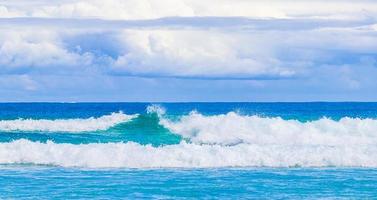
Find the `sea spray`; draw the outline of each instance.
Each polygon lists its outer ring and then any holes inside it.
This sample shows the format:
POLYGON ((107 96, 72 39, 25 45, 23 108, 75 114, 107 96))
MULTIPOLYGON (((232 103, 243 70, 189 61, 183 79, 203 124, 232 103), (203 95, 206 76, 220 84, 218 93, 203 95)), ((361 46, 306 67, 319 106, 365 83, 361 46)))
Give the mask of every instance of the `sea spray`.
POLYGON ((344 117, 339 120, 334 120, 327 118, 322 118, 318 120, 303 122, 296 120, 285 120, 279 117, 265 117, 241 115, 234 112, 230 112, 226 114, 207 116, 201 114, 197 112, 192 112, 188 115, 181 116, 179 120, 172 121, 163 117, 160 120, 160 124, 167 128, 172 132, 180 135, 194 143, 203 144, 211 144, 232 145, 242 143, 265 145, 324 145, 331 146, 354 145, 377 145, 377 120, 373 119, 364 119, 344 117))

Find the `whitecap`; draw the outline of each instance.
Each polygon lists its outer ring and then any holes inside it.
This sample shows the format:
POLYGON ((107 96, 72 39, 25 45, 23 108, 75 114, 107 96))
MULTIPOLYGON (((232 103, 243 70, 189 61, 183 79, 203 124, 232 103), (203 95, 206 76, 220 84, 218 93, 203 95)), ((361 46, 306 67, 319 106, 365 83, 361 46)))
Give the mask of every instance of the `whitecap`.
POLYGON ((53 120, 47 119, 27 119, 5 120, 0 120, 0 131, 33 131, 56 132, 80 132, 91 131, 106 130, 120 123, 126 122, 132 120, 139 115, 127 115, 122 112, 118 112, 116 113, 112 113, 109 115, 105 115, 97 118, 93 117, 82 119, 83 118, 69 119, 57 119, 53 120))

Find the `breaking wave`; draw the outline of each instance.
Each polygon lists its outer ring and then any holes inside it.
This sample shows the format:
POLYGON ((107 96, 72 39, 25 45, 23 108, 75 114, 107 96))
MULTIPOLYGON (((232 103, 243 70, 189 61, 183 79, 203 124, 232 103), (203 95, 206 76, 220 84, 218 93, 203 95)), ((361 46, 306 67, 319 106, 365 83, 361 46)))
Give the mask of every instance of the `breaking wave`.
MULTIPOLYGON (((166 114, 166 110, 157 106, 147 108, 147 114, 156 113, 159 120, 158 123, 173 133, 181 136, 186 139, 177 144, 154 146, 141 144, 133 142, 105 143, 73 144, 48 142, 44 143, 22 139, 4 143, 0 143, 0 164, 19 164, 24 163, 62 166, 67 167, 108 168, 116 167, 125 168, 148 168, 181 167, 193 168, 204 167, 325 167, 333 166, 342 167, 377 167, 377 120, 344 117, 339 120, 324 118, 312 121, 285 120, 279 117, 266 117, 242 115, 234 112, 224 114, 208 116, 196 112, 173 118, 166 114)), ((18 120, 0 121, 0 130, 29 130, 77 132, 95 130, 104 130, 119 123, 133 119, 139 115, 126 115, 120 112, 97 118, 57 120, 18 120)), ((148 120, 142 126, 149 126, 152 120, 148 120)), ((146 120, 145 116, 137 120, 146 120)))
POLYGON ((105 130, 120 123, 129 121, 138 116, 139 115, 127 115, 121 112, 109 114, 96 118, 93 117, 84 119, 79 118, 75 119, 58 119, 54 120, 42 119, 27 119, 5 120, 0 120, 0 131, 35 131, 58 132, 81 132, 92 131, 105 130))
POLYGON ((296 145, 319 145, 336 146, 359 145, 377 145, 377 120, 373 119, 343 118, 338 121, 326 118, 313 121, 303 122, 296 120, 285 120, 279 117, 272 118, 255 116, 245 116, 232 112, 225 114, 210 116, 205 116, 196 112, 191 112, 189 115, 183 116, 178 120, 171 120, 161 117, 160 124, 167 128, 172 132, 180 135, 194 143, 199 144, 210 144, 229 145, 244 144, 267 145, 279 145, 283 146, 296 145))
POLYGON ((67 167, 100 168, 142 168, 181 167, 191 168, 216 167, 300 167, 324 167, 331 166, 354 167, 377 167, 377 161, 376 156, 377 150, 377 146, 373 145, 344 145, 340 146, 314 145, 277 145, 241 144, 233 146, 211 145, 204 145, 182 142, 180 144, 156 147, 148 145, 141 145, 133 142, 123 143, 97 143, 76 145, 70 144, 57 144, 52 142, 42 143, 22 139, 8 143, 0 143, 0 164, 32 164, 51 165, 67 167))

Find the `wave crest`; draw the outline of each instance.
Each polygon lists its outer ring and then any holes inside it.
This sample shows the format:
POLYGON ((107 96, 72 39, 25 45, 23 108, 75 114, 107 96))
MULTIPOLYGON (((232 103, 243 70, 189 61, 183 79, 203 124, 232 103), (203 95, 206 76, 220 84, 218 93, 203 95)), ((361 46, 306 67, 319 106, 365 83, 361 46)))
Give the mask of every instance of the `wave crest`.
POLYGON ((76 145, 70 144, 57 144, 52 142, 42 143, 22 139, 8 143, 0 143, 0 164, 18 164, 22 163, 50 165, 69 167, 100 168, 149 168, 172 167, 200 168, 207 167, 290 167, 294 166, 309 167, 326 167, 330 166, 349 167, 377 167, 377 160, 375 156, 377 152, 377 147, 373 145, 367 145, 363 146, 351 145, 339 147, 323 146, 305 146, 295 145, 291 146, 277 145, 257 145, 241 144, 234 146, 208 145, 203 145, 181 142, 180 144, 157 147, 153 147, 149 145, 142 145, 130 142, 126 143, 97 143, 76 145))
POLYGON ((148 114, 154 114, 154 113, 158 115, 159 116, 161 116, 165 114, 166 113, 166 109, 160 105, 154 104, 147 106, 146 110, 148 114))
POLYGON ((315 121, 303 122, 296 120, 285 120, 279 117, 273 118, 254 116, 243 116, 233 112, 225 114, 212 116, 205 116, 196 112, 191 112, 190 114, 182 117, 177 121, 173 121, 163 118, 160 119, 160 124, 169 129, 170 131, 189 139, 192 142, 200 144, 212 144, 231 145, 243 143, 251 144, 266 145, 330 145, 334 146, 353 145, 377 145, 377 120, 371 119, 362 119, 345 117, 337 121, 326 118, 323 118, 315 121))
MULTIPOLYGON (((25 163, 54 165, 66 167, 78 167, 101 168, 114 167, 137 168, 172 167, 290 167, 294 166, 309 167, 326 167, 330 166, 345 167, 377 167, 377 120, 373 119, 343 118, 338 121, 326 118, 305 122, 301 122, 297 120, 287 120, 277 117, 244 116, 234 112, 218 115, 206 116, 196 112, 192 112, 188 115, 183 116, 176 120, 172 120, 159 115, 159 123, 172 132, 187 138, 189 142, 182 141, 178 144, 154 147, 150 145, 144 145, 132 142, 122 143, 113 143, 67 144, 33 142, 23 139, 6 143, 0 143, 0 164, 8 164, 25 163)), ((11 120, 19 127, 26 124, 29 129, 40 129, 48 127, 48 131, 55 130, 77 131, 105 129, 115 124, 129 120, 138 115, 125 115, 121 113, 115 113, 98 118, 63 120, 52 120, 45 122, 41 120, 34 120, 37 125, 29 126, 25 120, 11 120)), ((0 121, 0 128, 4 128, 3 125, 4 121, 0 121)))
POLYGON ((96 118, 93 117, 85 119, 78 118, 76 119, 58 119, 54 120, 42 119, 27 119, 5 120, 0 120, 0 131, 34 131, 57 132, 82 132, 91 131, 106 130, 111 127, 117 124, 129 121, 138 116, 136 115, 127 115, 122 112, 116 112, 118 113, 113 113, 96 118))

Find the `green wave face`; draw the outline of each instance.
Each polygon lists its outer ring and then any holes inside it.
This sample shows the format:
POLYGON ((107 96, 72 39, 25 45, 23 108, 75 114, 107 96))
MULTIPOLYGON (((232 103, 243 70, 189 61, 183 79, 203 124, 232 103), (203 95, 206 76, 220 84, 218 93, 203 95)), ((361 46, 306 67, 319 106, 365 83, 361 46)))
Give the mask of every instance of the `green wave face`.
POLYGON ((131 141, 136 142, 140 144, 151 144, 155 146, 162 145, 174 144, 178 144, 181 140, 181 136, 172 133, 166 128, 159 124, 159 119, 157 114, 143 114, 129 122, 120 124, 108 130, 107 133, 117 135, 123 138, 124 141, 131 141))
POLYGON ((34 131, 13 131, 9 132, 5 131, 0 132, 0 142, 8 142, 22 138, 34 141, 46 142, 47 141, 52 141, 56 143, 61 143, 84 144, 101 142, 99 143, 116 142, 133 142, 141 144, 149 144, 153 146, 157 146, 173 144, 177 144, 182 140, 181 136, 172 133, 167 129, 160 125, 158 116, 154 113, 150 114, 141 114, 137 117, 129 121, 118 124, 106 130, 82 132, 77 133, 71 132, 56 132, 34 131))

